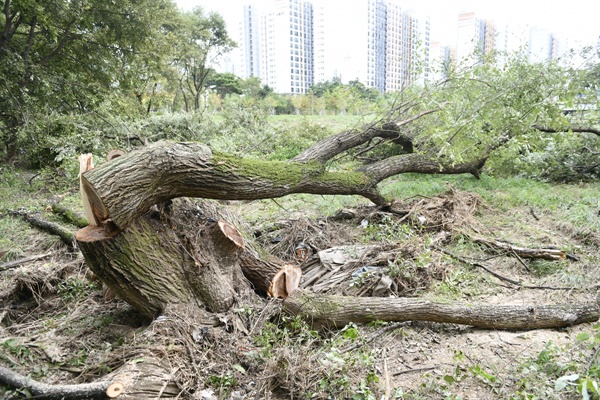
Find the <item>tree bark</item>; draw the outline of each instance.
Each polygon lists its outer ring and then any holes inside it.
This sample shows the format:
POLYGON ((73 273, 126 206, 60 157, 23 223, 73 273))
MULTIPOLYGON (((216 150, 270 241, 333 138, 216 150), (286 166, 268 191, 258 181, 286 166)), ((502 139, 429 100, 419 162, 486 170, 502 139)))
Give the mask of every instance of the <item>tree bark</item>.
MULTIPOLYGON (((112 381, 104 381, 85 384, 63 385, 53 385, 41 383, 30 378, 30 377, 19 374, 7 368, 0 366, 0 382, 16 389, 26 389, 35 399, 50 400, 61 400, 100 399, 113 398, 118 396, 122 388, 122 384, 112 381)), ((15 398, 8 395, 7 399, 15 398)))
POLYGON ((409 321, 413 320, 460 324, 489 329, 510 329, 523 330, 564 327, 582 323, 596 321, 600 316, 600 308, 597 303, 581 304, 541 305, 492 305, 435 303, 424 300, 409 298, 376 298, 340 296, 315 294, 304 290, 298 289, 282 303, 286 309, 294 315, 300 315, 317 329, 324 327, 342 327, 351 322, 362 323, 377 321, 409 321))
MULTIPOLYGON (((204 323, 212 325, 216 321, 208 313, 228 312, 238 297, 245 298, 249 286, 243 277, 239 259, 240 248, 224 235, 215 221, 174 218, 155 212, 150 212, 138 219, 125 230, 108 234, 100 227, 89 226, 77 232, 77 241, 90 269, 119 296, 145 315, 155 317, 169 305, 178 304, 189 304, 207 312, 204 323)), ((178 201, 177 205, 186 213, 192 210, 178 201)))
POLYGON ((153 205, 177 197, 197 197, 210 199, 249 200, 281 197, 293 193, 334 194, 362 195, 378 202, 386 201, 377 193, 376 182, 362 172, 324 172, 321 165, 249 160, 212 152, 208 147, 195 143, 178 143, 161 141, 125 155, 83 174, 82 183, 96 215, 101 222, 109 219, 121 230, 153 205))
POLYGON ((408 172, 443 173, 453 174, 466 172, 475 174, 485 161, 456 165, 447 165, 429 160, 423 155, 411 154, 382 161, 373 166, 346 172, 328 172, 318 161, 290 162, 251 160, 211 151, 208 147, 195 143, 180 143, 161 141, 125 155, 83 174, 81 178, 82 186, 89 200, 97 220, 101 223, 112 223, 119 229, 124 229, 153 205, 177 197, 197 197, 209 199, 240 200, 250 200, 280 197, 295 193, 304 193, 328 195, 362 195, 380 206, 388 203, 379 193, 376 185, 382 180, 393 175, 408 172))

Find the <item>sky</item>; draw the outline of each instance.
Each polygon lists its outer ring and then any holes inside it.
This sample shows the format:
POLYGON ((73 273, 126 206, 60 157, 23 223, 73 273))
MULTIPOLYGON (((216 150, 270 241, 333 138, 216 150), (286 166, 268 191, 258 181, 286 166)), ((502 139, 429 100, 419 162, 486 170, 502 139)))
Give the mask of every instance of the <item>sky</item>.
MULTIPOLYGON (((431 24, 431 41, 438 41, 451 46, 456 44, 456 31, 458 14, 465 11, 475 11, 480 18, 492 20, 498 24, 504 24, 524 26, 534 26, 556 34, 561 38, 568 41, 568 47, 578 47, 597 44, 600 36, 600 0, 401 0, 400 4, 407 10, 413 10, 419 14, 429 16, 431 24)), ((175 0, 180 9, 188 11, 199 5, 207 11, 215 11, 222 14, 227 23, 230 34, 234 39, 237 32, 237 23, 241 17, 241 7, 249 2, 261 4, 267 4, 274 0, 175 0)), ((344 7, 350 7, 355 0, 325 0, 338 3, 344 7)), ((340 21, 342 29, 351 29, 351 21, 340 21)))

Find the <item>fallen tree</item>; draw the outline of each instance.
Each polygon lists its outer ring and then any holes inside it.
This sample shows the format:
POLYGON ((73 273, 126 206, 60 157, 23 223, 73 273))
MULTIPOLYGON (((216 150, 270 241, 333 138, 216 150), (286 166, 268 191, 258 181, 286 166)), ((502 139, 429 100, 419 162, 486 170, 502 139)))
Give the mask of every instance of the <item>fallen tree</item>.
MULTIPOLYGON (((283 303, 285 311, 301 316, 316 327, 340 327, 350 322, 422 320, 464 324, 491 329, 526 329, 562 327, 598 319, 600 312, 599 304, 521 305, 438 304, 415 299, 357 298, 316 294, 294 288, 298 286, 298 274, 273 257, 264 258, 238 227, 243 224, 214 201, 191 201, 185 197, 198 197, 206 199, 248 200, 281 197, 293 193, 338 194, 362 195, 383 208, 391 203, 380 194, 377 184, 388 177, 405 172, 450 174, 467 173, 477 176, 488 154, 460 164, 444 163, 417 152, 402 139, 407 152, 349 171, 328 171, 327 162, 339 154, 376 138, 399 138, 401 123, 369 126, 361 131, 349 131, 327 138, 288 162, 245 159, 213 151, 209 147, 196 143, 158 142, 124 155, 82 174, 82 189, 93 216, 93 224, 79 231, 76 239, 90 269, 119 296, 145 315, 164 318, 168 321, 183 313, 193 316, 195 323, 206 326, 222 326, 224 319, 234 330, 245 331, 244 324, 232 310, 259 302, 258 293, 287 297, 283 303)), ((157 397, 162 386, 154 385, 155 389, 147 391, 148 397, 157 397)), ((171 375, 167 368, 158 374, 169 382, 171 375)), ((123 396, 128 399, 127 384, 123 396)))

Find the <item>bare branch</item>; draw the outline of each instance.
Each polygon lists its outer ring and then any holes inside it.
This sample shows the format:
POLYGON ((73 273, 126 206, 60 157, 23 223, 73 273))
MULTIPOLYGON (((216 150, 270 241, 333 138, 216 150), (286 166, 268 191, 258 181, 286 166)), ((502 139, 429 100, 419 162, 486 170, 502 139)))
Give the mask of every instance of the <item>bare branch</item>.
POLYGON ((531 127, 542 132, 551 133, 568 132, 568 131, 576 133, 591 133, 600 136, 600 129, 595 128, 591 127, 575 126, 571 126, 566 129, 562 130, 558 130, 553 128, 536 124, 531 127))
POLYGON ((313 161, 324 163, 333 157, 343 152, 365 143, 376 137, 391 139, 399 138, 401 135, 399 128, 409 124, 425 116, 439 111, 442 108, 438 108, 427 110, 401 121, 382 124, 378 127, 381 121, 377 121, 367 125, 359 130, 352 130, 343 132, 327 137, 301 153, 292 159, 293 162, 306 163, 313 161))

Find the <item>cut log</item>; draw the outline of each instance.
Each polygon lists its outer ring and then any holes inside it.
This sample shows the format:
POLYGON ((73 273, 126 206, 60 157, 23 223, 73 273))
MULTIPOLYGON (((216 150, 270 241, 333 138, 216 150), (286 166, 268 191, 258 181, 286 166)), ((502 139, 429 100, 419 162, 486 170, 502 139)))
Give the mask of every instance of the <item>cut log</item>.
MULTIPOLYGON (((7 368, 0 366, 0 382, 19 390, 27 390, 35 399, 50 400, 66 400, 95 399, 116 398, 123 392, 124 386, 121 382, 107 381, 82 384, 64 385, 53 385, 41 383, 32 379, 28 376, 21 375, 7 368)), ((7 399, 13 398, 8 395, 7 399)))
POLYGON ((596 322, 600 316, 599 303, 547 305, 517 305, 459 304, 438 303, 412 298, 369 298, 315 294, 302 289, 297 289, 283 302, 284 308, 295 315, 300 315, 317 329, 324 327, 342 327, 351 322, 362 323, 377 321, 409 321, 413 320, 460 324, 489 329, 508 329, 523 330, 564 327, 586 322, 596 322))
POLYGON ((120 386, 112 386, 107 389, 107 395, 110 393, 114 394, 118 400, 146 400, 178 398, 181 393, 181 389, 174 380, 173 372, 166 362, 160 360, 156 357, 148 354, 145 354, 130 361, 106 377, 123 385, 119 394, 120 386))
POLYGON ((272 297, 285 299, 295 291, 299 287, 302 271, 300 268, 292 265, 284 265, 282 269, 272 278, 268 293, 272 297))

